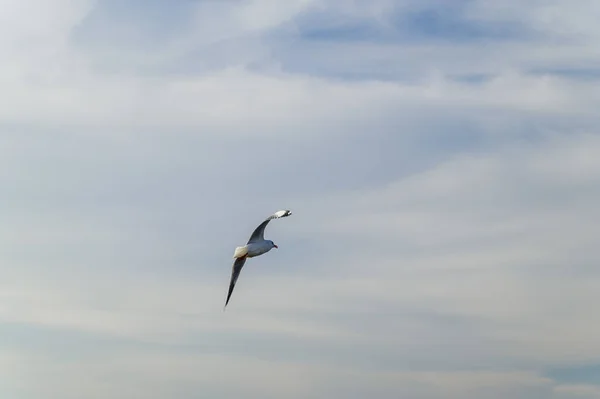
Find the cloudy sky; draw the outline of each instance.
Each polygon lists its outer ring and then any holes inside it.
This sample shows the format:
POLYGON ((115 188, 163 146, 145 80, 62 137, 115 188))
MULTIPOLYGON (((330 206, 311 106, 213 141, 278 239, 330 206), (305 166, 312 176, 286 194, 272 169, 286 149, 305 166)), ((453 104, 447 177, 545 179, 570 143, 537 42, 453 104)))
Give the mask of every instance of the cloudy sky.
POLYGON ((0 0, 0 203, 0 397, 8 399, 197 399, 201 398, 354 399, 372 398, 459 399, 600 399, 600 247, 600 54, 599 1, 587 0, 0 0), (242 245, 264 217, 281 208, 292 209, 293 217, 272 222, 265 233, 281 247, 245 265, 226 313, 223 309, 235 245, 242 245))

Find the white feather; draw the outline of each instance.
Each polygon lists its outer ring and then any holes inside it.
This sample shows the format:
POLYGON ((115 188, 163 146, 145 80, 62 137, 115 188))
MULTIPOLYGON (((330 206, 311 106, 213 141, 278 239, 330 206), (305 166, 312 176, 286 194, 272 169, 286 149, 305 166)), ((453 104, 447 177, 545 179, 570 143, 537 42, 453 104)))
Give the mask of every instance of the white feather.
POLYGON ((292 213, 286 210, 281 210, 276 212, 272 215, 277 218, 279 218, 290 214, 292 213))
POLYGON ((244 256, 247 255, 248 251, 248 246, 246 245, 241 247, 236 247, 235 249, 233 258, 239 258, 244 256))

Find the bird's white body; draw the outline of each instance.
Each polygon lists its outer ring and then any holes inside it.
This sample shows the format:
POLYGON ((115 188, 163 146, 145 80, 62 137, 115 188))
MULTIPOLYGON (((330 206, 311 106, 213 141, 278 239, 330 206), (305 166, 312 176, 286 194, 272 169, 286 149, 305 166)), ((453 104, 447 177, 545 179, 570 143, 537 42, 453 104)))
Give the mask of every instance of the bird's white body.
POLYGON ((241 247, 236 247, 233 258, 240 258, 245 256, 249 258, 255 257, 261 255, 270 251, 274 247, 272 241, 266 240, 257 242, 253 242, 241 247))

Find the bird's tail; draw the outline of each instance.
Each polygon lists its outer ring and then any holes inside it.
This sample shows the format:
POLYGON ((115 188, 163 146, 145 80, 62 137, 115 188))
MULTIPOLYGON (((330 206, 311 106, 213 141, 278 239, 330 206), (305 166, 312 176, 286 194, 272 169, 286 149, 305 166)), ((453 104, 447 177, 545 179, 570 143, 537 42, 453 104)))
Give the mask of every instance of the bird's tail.
POLYGON ((233 258, 235 259, 243 257, 248 254, 248 249, 247 245, 240 247, 236 247, 234 253, 233 258))

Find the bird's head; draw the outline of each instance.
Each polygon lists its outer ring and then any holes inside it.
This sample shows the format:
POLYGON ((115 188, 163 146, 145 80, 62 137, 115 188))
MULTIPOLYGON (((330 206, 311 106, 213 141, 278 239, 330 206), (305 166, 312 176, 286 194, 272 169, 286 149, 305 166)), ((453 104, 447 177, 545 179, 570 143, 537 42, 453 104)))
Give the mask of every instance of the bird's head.
POLYGON ((278 247, 274 242, 270 240, 269 243, 270 243, 272 248, 275 247, 273 248, 278 248, 278 247))

